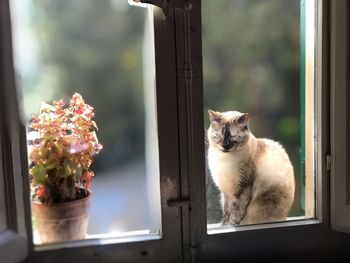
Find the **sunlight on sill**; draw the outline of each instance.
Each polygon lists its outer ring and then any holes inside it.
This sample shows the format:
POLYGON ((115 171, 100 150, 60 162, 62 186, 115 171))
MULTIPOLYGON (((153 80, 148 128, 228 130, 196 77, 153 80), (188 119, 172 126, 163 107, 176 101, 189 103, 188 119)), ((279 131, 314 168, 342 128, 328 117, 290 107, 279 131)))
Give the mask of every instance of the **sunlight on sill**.
POLYGON ((239 231, 254 230, 283 227, 303 225, 317 224, 321 223, 321 221, 314 218, 310 218, 303 216, 297 216, 295 217, 288 217, 287 220, 279 222, 267 223, 252 225, 239 225, 235 226, 231 225, 223 225, 220 223, 211 224, 207 224, 207 233, 208 235, 212 235, 226 233, 237 232, 239 231))
POLYGON ((34 237, 35 250, 38 251, 51 250, 56 249, 69 248, 89 246, 100 245, 105 245, 123 243, 140 242, 145 241, 156 240, 161 239, 161 233, 153 233, 149 230, 145 229, 146 230, 142 230, 123 232, 113 232, 106 234, 95 234, 91 235, 87 234, 86 239, 82 240, 69 241, 56 243, 41 244, 37 231, 34 231, 34 237))

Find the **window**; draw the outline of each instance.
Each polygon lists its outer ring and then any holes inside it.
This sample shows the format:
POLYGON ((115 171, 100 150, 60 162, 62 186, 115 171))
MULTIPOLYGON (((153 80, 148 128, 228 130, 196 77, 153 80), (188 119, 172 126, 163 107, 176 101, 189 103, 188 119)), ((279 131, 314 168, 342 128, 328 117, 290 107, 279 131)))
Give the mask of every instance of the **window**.
MULTIPOLYGON (((22 91, 24 115, 28 125, 33 114, 37 114, 42 103, 63 98, 68 104, 68 99, 76 92, 82 95, 86 102, 94 107, 95 119, 98 127, 97 136, 104 149, 94 157, 91 169, 96 175, 91 180, 92 201, 88 220, 87 238, 91 238, 139 233, 161 233, 160 218, 160 208, 157 134, 155 111, 153 80, 148 81, 149 85, 144 85, 142 72, 148 70, 146 76, 154 75, 154 56, 143 57, 143 49, 152 50, 151 37, 152 32, 145 33, 144 23, 149 20, 147 16, 147 8, 139 8, 128 5, 127 1, 72 1, 61 3, 54 1, 25 1, 21 3, 14 1, 15 43, 15 61, 19 78, 18 84, 22 91), (27 52, 28 48, 35 52, 27 52)), ((34 243, 39 244, 45 242, 40 239, 41 219, 35 216, 40 211, 33 204, 33 223, 34 243)), ((45 150, 32 144, 32 131, 28 136, 29 147, 45 150)), ((43 191, 53 190, 48 181, 43 191)))
MULTIPOLYGON (((294 168, 295 188, 294 201, 287 218, 300 219, 306 215, 305 208, 305 197, 307 201, 307 217, 314 217, 314 207, 313 203, 314 195, 313 186, 314 182, 313 153, 313 70, 313 39, 309 37, 313 35, 313 1, 308 1, 307 17, 305 13, 305 2, 297 0, 293 1, 235 1, 229 0, 219 2, 203 1, 202 13, 203 41, 203 67, 205 128, 209 128, 208 108, 218 112, 231 111, 248 112, 250 116, 249 124, 250 130, 256 137, 273 139, 280 142, 285 149, 294 168), (307 190, 305 196, 305 172, 307 172, 307 190), (305 156, 306 152, 308 157, 305 163, 305 156), (305 33, 304 25, 308 26, 305 33), (308 80, 305 84, 305 74, 308 80), (308 40, 302 39, 306 35, 308 40)), ((207 174, 207 203, 208 223, 220 223, 222 219, 219 190, 213 181, 211 174, 208 169, 207 174)))
MULTIPOLYGON (((7 205, 12 204, 16 207, 18 227, 14 232, 23 241, 28 240, 29 250, 26 262, 60 262, 64 260, 73 261, 136 262, 140 261, 163 262, 255 261, 262 258, 273 261, 297 261, 348 261, 350 257, 348 249, 349 236, 332 230, 331 226, 343 230, 347 228, 346 174, 346 159, 344 154, 344 142, 347 136, 346 129, 338 129, 345 126, 347 116, 343 109, 347 107, 345 99, 347 57, 342 50, 347 50, 347 22, 348 8, 346 0, 330 1, 314 0, 314 18, 309 16, 306 6, 305 37, 313 46, 311 55, 305 47, 305 62, 314 62, 313 67, 305 64, 305 69, 312 69, 309 73, 305 70, 305 83, 314 83, 305 85, 305 123, 305 154, 296 154, 296 165, 301 165, 305 155, 305 202, 298 202, 300 210, 305 210, 305 216, 297 220, 292 214, 292 220, 267 224, 209 229, 207 217, 204 129, 208 127, 203 113, 206 88, 202 70, 202 59, 205 55, 204 37, 202 33, 202 19, 204 20, 206 1, 153 1, 162 8, 153 7, 147 21, 142 26, 154 33, 148 34, 150 51, 143 54, 154 58, 155 67, 154 74, 146 73, 145 81, 155 87, 153 96, 157 108, 152 108, 156 118, 152 120, 157 124, 159 178, 161 225, 161 234, 131 236, 127 231, 125 236, 101 237, 53 245, 33 246, 29 198, 28 187, 28 169, 24 123, 19 116, 17 100, 14 83, 4 81, 13 75, 11 61, 9 12, 5 1, 0 2, 6 12, 1 12, 0 44, 7 43, 7 48, 1 47, 0 83, 8 83, 0 86, 1 114, 7 115, 5 127, 9 132, 10 140, 1 132, 1 142, 10 141, 12 154, 6 151, 3 155, 6 165, 13 162, 13 172, 4 173, 5 184, 15 188, 16 201, 6 201, 7 205), (314 191, 307 188, 308 179, 313 183, 314 191), (315 31, 310 39, 308 28, 315 31), (308 202, 308 192, 313 202, 308 202), (307 215, 308 207, 313 214, 307 215)), ((0 232, 0 256, 8 262, 8 253, 14 254, 21 249, 15 246, 6 246, 10 243, 0 232)), ((245 5, 258 3, 262 5, 271 1, 234 1, 230 3, 245 5)), ((284 1, 274 1, 271 10, 284 1)), ((298 119, 299 126, 303 127, 302 117, 298 119)), ((303 149, 301 135, 298 147, 303 149)), ((221 13, 217 20, 224 19, 221 13)), ((245 33, 240 31, 237 38, 245 33)), ((293 25, 294 29, 299 33, 299 29, 293 25)), ((10 216, 7 212, 7 223, 10 216)), ((23 249, 23 257, 27 252, 23 249)))
MULTIPOLYGON (((316 241, 315 235, 327 242, 336 240, 339 233, 333 232, 326 226, 329 224, 327 198, 328 193, 326 161, 329 148, 327 140, 327 120, 329 105, 327 74, 328 70, 327 35, 328 26, 327 21, 331 3, 333 12, 329 15, 336 21, 344 15, 339 15, 345 9, 345 1, 335 7, 332 2, 324 1, 315 1, 314 10, 314 22, 310 16, 305 17, 311 20, 311 24, 305 30, 316 28, 315 35, 306 35, 307 41, 314 40, 311 46, 314 47, 314 53, 307 53, 307 62, 314 62, 314 74, 306 76, 310 78, 308 83, 314 83, 315 90, 313 95, 315 99, 315 105, 311 106, 311 114, 314 107, 315 120, 314 135, 308 138, 313 143, 315 160, 309 164, 316 170, 316 182, 314 186, 316 194, 316 206, 315 219, 299 220, 292 222, 287 222, 230 228, 223 227, 215 229, 215 235, 203 235, 207 228, 203 221, 207 222, 207 217, 202 213, 198 212, 191 223, 197 227, 193 232, 194 240, 200 245, 196 252, 196 260, 210 262, 219 259, 225 261, 235 260, 239 261, 254 260, 265 258, 284 261, 286 254, 291 261, 319 258, 319 253, 324 250, 331 251, 332 243, 322 244, 316 241), (310 255, 308 249, 312 242, 318 254, 310 255)), ((198 191, 194 199, 195 205, 204 209, 199 200, 204 200, 205 193, 198 191)), ((204 187, 198 179, 193 180, 197 188, 204 187)), ((329 260, 338 258, 334 255, 324 256, 329 260)), ((341 37, 336 40, 332 39, 335 43, 339 42, 344 44, 341 37)), ((249 1, 236 1, 244 6, 249 1)), ((336 70, 337 65, 334 60, 331 67, 336 70)), ((200 98, 195 97, 192 103, 196 104, 200 98)), ((344 193, 343 191, 341 204, 344 205, 344 193)), ((224 15, 220 12, 220 18, 216 17, 220 21, 224 15)), ((237 37, 245 33, 240 31, 237 37)), ((345 249, 345 245, 340 245, 341 249, 345 249)), ((337 35, 342 37, 344 32, 337 35)), ((199 177, 199 170, 195 177, 199 177)), ((306 143, 308 134, 306 130, 306 143)), ((310 96, 306 102, 310 102, 310 96)), ((307 152, 304 157, 308 158, 307 152)), ((343 179, 346 177, 338 175, 343 179)), ((306 200, 305 205, 309 205, 306 200)), ((332 189, 336 191, 337 187, 332 189)))
MULTIPOLYGON (((111 41, 104 44, 106 49, 121 48, 120 52, 114 54, 118 63, 116 69, 107 67, 103 70, 103 59, 110 63, 113 59, 113 50, 105 53, 101 49, 73 51, 67 57, 65 52, 60 53, 60 58, 56 57, 59 49, 52 55, 51 60, 37 60, 40 49, 34 54, 22 56, 15 53, 16 68, 20 74, 18 79, 19 87, 23 87, 25 81, 33 89, 37 87, 37 91, 27 92, 23 90, 23 97, 19 97, 21 102, 26 103, 27 110, 32 106, 28 102, 31 98, 40 102, 46 96, 51 97, 63 83, 76 77, 69 72, 74 69, 83 69, 87 65, 91 65, 90 74, 85 74, 86 78, 94 78, 92 72, 99 71, 98 78, 108 73, 112 79, 100 79, 93 88, 100 93, 90 97, 91 101, 101 99, 100 95, 107 94, 104 99, 107 101, 114 96, 119 99, 115 91, 109 95, 108 88, 112 89, 115 81, 120 81, 113 75, 118 73, 117 68, 130 76, 120 83, 124 96, 120 101, 125 107, 129 107, 130 111, 125 113, 122 119, 138 126, 124 134, 129 137, 117 147, 130 155, 123 161, 119 160, 120 164, 129 160, 134 141, 127 141, 132 138, 140 140, 139 144, 141 155, 147 152, 143 165, 128 167, 134 170, 136 174, 129 174, 129 177, 143 176, 143 182, 128 182, 129 178, 121 178, 120 183, 133 184, 132 194, 136 196, 137 206, 129 203, 123 206, 139 214, 135 216, 127 216, 124 210, 124 224, 133 224, 131 228, 112 232, 109 225, 98 222, 94 226, 106 228, 100 232, 88 232, 88 239, 81 241, 62 242, 55 244, 49 244, 39 245, 41 241, 36 238, 36 222, 31 221, 30 216, 26 216, 31 249, 28 260, 36 262, 39 258, 50 258, 52 254, 58 253, 62 256, 72 254, 67 250, 59 250, 58 248, 68 247, 77 250, 76 256, 85 258, 90 256, 84 253, 84 247, 93 247, 98 260, 106 257, 106 248, 111 253, 124 253, 123 259, 132 262, 137 258, 142 259, 146 258, 152 261, 160 261, 165 256, 156 252, 162 248, 164 252, 168 251, 166 258, 174 261, 182 256, 180 237, 181 236, 179 212, 177 207, 166 206, 167 200, 176 200, 179 194, 178 187, 178 175, 175 171, 178 164, 177 123, 171 120, 177 119, 174 107, 177 99, 174 95, 176 84, 175 58, 165 50, 158 46, 174 47, 173 27, 175 18, 169 16, 166 24, 161 10, 150 6, 146 9, 140 9, 136 7, 129 7, 126 2, 122 4, 118 1, 106 1, 98 4, 91 2, 74 1, 69 3, 40 2, 34 4, 42 5, 38 10, 31 8, 31 2, 26 2, 29 12, 39 12, 40 17, 48 24, 40 26, 53 26, 59 32, 59 26, 68 26, 64 29, 70 30, 77 26, 72 21, 82 18, 89 20, 88 14, 94 15, 92 5, 96 8, 102 8, 109 16, 95 22, 94 27, 99 23, 105 23, 100 31, 96 27, 93 36, 83 34, 84 30, 90 31, 82 25, 82 29, 66 33, 72 42, 77 41, 81 44, 89 47, 89 41, 76 40, 75 37, 101 37, 101 35, 116 34, 117 30, 112 27, 117 24, 124 33, 124 43, 123 47, 118 47, 118 39, 122 36, 114 35, 111 41), (87 55, 89 61, 83 60, 78 68, 62 66, 62 73, 57 68, 61 64, 52 62, 56 59, 61 63, 64 56, 69 62, 77 57, 82 59, 80 51, 87 55), (67 7, 75 7, 77 12, 81 15, 75 18, 69 9, 64 13, 49 14, 57 17, 56 21, 50 21, 49 17, 43 18, 45 12, 51 12, 50 7, 61 10, 67 7), (43 78, 40 82, 31 75, 33 82, 23 77, 31 76, 23 74, 27 70, 35 73, 38 66, 48 79, 43 78), (108 19, 122 19, 122 22, 130 20, 129 23, 114 23, 108 24, 108 19), (105 82, 111 82, 105 93, 99 84, 105 82), (173 69, 160 74, 165 63, 173 69), (144 68, 146 76, 142 81, 142 60, 147 64, 144 68), (139 122, 132 120, 133 109, 140 118, 139 122), (51 86, 46 93, 41 88, 44 83, 51 86), (66 20, 59 20, 60 15, 67 15, 66 20), (102 60, 94 61, 94 55, 98 55, 102 60), (25 63, 29 63, 31 67, 23 68, 25 63), (173 85, 167 85, 168 80, 172 80, 173 85), (130 105, 135 99, 138 104, 134 105, 130 105), (160 211, 160 200, 164 204, 160 211), (173 110, 166 110, 170 104, 173 110), (146 89, 142 100, 143 87, 146 89), (167 125, 157 125, 168 121, 167 125), (157 45, 154 44, 154 38, 157 39, 157 45), (95 63, 102 63, 95 68, 95 63), (33 238, 31 229, 34 225, 33 238), (155 75, 155 65, 158 70, 155 75), (175 140, 169 141, 169 136, 175 140), (54 24, 60 22, 65 25, 54 24), (148 172, 146 177, 144 169, 148 172), (146 51, 143 55, 142 48, 146 51), (130 101, 125 100, 129 97, 130 101)), ((17 2, 13 1, 13 28, 15 32, 14 43, 16 52, 22 48, 20 40, 25 38, 27 44, 31 45, 31 51, 38 47, 32 41, 39 41, 40 37, 33 39, 28 33, 30 21, 21 21, 25 16, 19 12, 27 12, 16 6, 17 2)), ((63 44, 48 39, 43 43, 46 53, 50 45, 57 45, 61 48, 63 44)), ((126 189, 116 184, 116 188, 128 194, 121 202, 132 202, 131 196, 126 189)), ((110 111, 111 107, 118 106, 112 103, 108 108, 102 103, 105 114, 118 114, 118 111, 110 111)), ((118 132, 120 123, 115 123, 112 119, 110 125, 113 141, 113 132, 118 132)), ((77 85, 83 87, 90 85, 89 80, 76 78, 77 85), (86 82, 81 85, 80 81, 86 82)), ((13 120, 24 126, 28 123, 25 115, 22 120, 13 120)), ((116 204, 117 199, 110 200, 115 209, 124 208, 116 204)), ((109 156, 105 161, 113 166, 113 156, 109 156)), ((28 178, 28 168, 21 172, 24 178, 28 178)), ((108 182, 101 182, 102 187, 111 188, 108 182)), ((104 39, 97 39, 95 44, 102 43, 104 39)), ((136 162, 143 157, 135 155, 136 162)), ((82 90, 84 98, 90 96, 82 90)), ((114 222, 106 222, 111 224, 120 219, 114 217, 114 222)), ((21 149, 24 154, 27 158, 26 149, 21 149)), ((40 21, 35 21, 35 26, 39 26, 40 21)), ((52 37, 61 40, 58 34, 52 37)), ((24 187, 29 186, 28 182, 24 182, 24 187)), ((29 194, 23 197, 28 201, 29 194)), ((101 188, 100 196, 105 194, 101 188)), ((26 204, 25 208, 30 208, 30 204, 26 204)), ((86 103, 94 104, 86 99, 86 103)), ((25 163, 21 167, 29 167, 25 163)), ((101 163, 103 170, 105 164, 101 163)), ((13 101, 18 98, 13 96, 13 101)), ((50 37, 44 33, 44 37, 50 37)), ((116 193, 110 192, 111 196, 116 193)), ((59 96, 64 97, 63 93, 59 96)))
MULTIPOLYGON (((311 1, 267 1, 263 2, 251 1, 223 1, 216 3, 205 1, 203 5, 203 35, 204 101, 205 127, 209 127, 208 108, 220 111, 236 110, 250 113, 250 131, 257 137, 268 138, 280 142, 285 149, 294 168, 295 188, 293 204, 288 215, 287 221, 315 217, 315 168, 314 163, 315 149, 315 135, 314 123, 317 113, 314 109, 315 104, 314 67, 315 3, 311 1), (220 20, 215 19, 219 13, 223 15, 220 20), (231 23, 231 27, 224 26, 231 23)), ((223 218, 220 197, 220 192, 213 180, 208 168, 206 178, 208 232, 213 233, 221 227, 223 218)))

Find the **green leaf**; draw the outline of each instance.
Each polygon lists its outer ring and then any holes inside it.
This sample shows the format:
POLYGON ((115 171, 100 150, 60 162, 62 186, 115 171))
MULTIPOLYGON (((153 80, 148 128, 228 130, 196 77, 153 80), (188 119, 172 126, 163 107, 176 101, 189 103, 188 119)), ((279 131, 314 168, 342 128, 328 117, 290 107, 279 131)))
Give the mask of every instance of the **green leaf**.
POLYGON ((46 165, 45 163, 45 166, 47 170, 51 169, 56 168, 57 164, 58 163, 54 160, 49 161, 46 165))
POLYGON ((73 170, 71 162, 67 159, 65 159, 64 162, 64 168, 67 175, 67 176, 72 174, 73 172, 73 170))
POLYGON ((82 168, 76 168, 76 171, 74 175, 74 180, 75 182, 79 182, 82 174, 82 168))
POLYGON ((45 166, 42 164, 38 165, 36 165, 28 171, 30 172, 30 173, 33 177, 33 183, 40 184, 40 183, 44 183, 45 180, 46 170, 45 166))
POLYGON ((69 176, 66 172, 64 168, 60 168, 58 172, 60 178, 65 178, 69 176))

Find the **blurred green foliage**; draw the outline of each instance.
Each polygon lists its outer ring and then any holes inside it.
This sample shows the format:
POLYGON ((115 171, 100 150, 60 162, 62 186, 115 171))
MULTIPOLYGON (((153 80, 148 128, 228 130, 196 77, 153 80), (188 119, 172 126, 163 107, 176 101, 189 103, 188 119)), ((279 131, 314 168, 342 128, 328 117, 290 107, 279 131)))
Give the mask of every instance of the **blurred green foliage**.
MULTIPOLYGON (((218 111, 236 110, 250 113, 250 128, 256 137, 264 137, 279 141, 285 148, 293 164, 296 177, 296 193, 295 204, 290 215, 301 215, 303 212, 300 205, 300 158, 299 154, 300 144, 299 122, 300 118, 299 55, 299 24, 299 0, 221 0, 217 1, 203 0, 202 4, 204 92, 204 100, 205 128, 209 126, 207 110, 212 109, 218 111)), ((217 222, 220 215, 218 196, 218 192, 209 175, 207 177, 207 209, 209 222, 217 222)))
MULTIPOLYGON (((80 93, 87 103, 95 107, 95 119, 99 128, 99 138, 104 147, 100 156, 95 157, 94 170, 104 169, 136 159, 141 158, 144 153, 144 115, 142 65, 142 49, 145 9, 130 7, 126 1, 94 0, 64 0, 60 1, 52 0, 36 0, 33 10, 33 26, 39 44, 40 68, 50 68, 50 72, 43 70, 43 74, 52 74, 58 84, 54 86, 47 84, 46 90, 51 90, 53 99, 68 98, 76 92, 80 93)), ((45 97, 45 93, 42 93, 43 100, 52 99, 45 97)), ((40 76, 41 81, 45 76, 40 76)))

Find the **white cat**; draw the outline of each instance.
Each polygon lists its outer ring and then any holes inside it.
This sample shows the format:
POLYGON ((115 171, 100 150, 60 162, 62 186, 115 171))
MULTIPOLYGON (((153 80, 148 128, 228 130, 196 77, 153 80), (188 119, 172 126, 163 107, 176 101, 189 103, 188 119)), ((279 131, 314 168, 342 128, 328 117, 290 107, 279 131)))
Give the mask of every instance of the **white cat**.
POLYGON ((208 111, 211 123, 207 133, 209 145, 208 152, 208 164, 213 180, 220 190, 221 194, 223 213, 223 223, 238 224, 253 224, 285 220, 291 208, 294 198, 295 185, 293 167, 286 152, 280 144, 272 140, 256 138, 250 131, 248 127, 249 117, 248 113, 242 113, 235 111, 221 112, 208 111))

